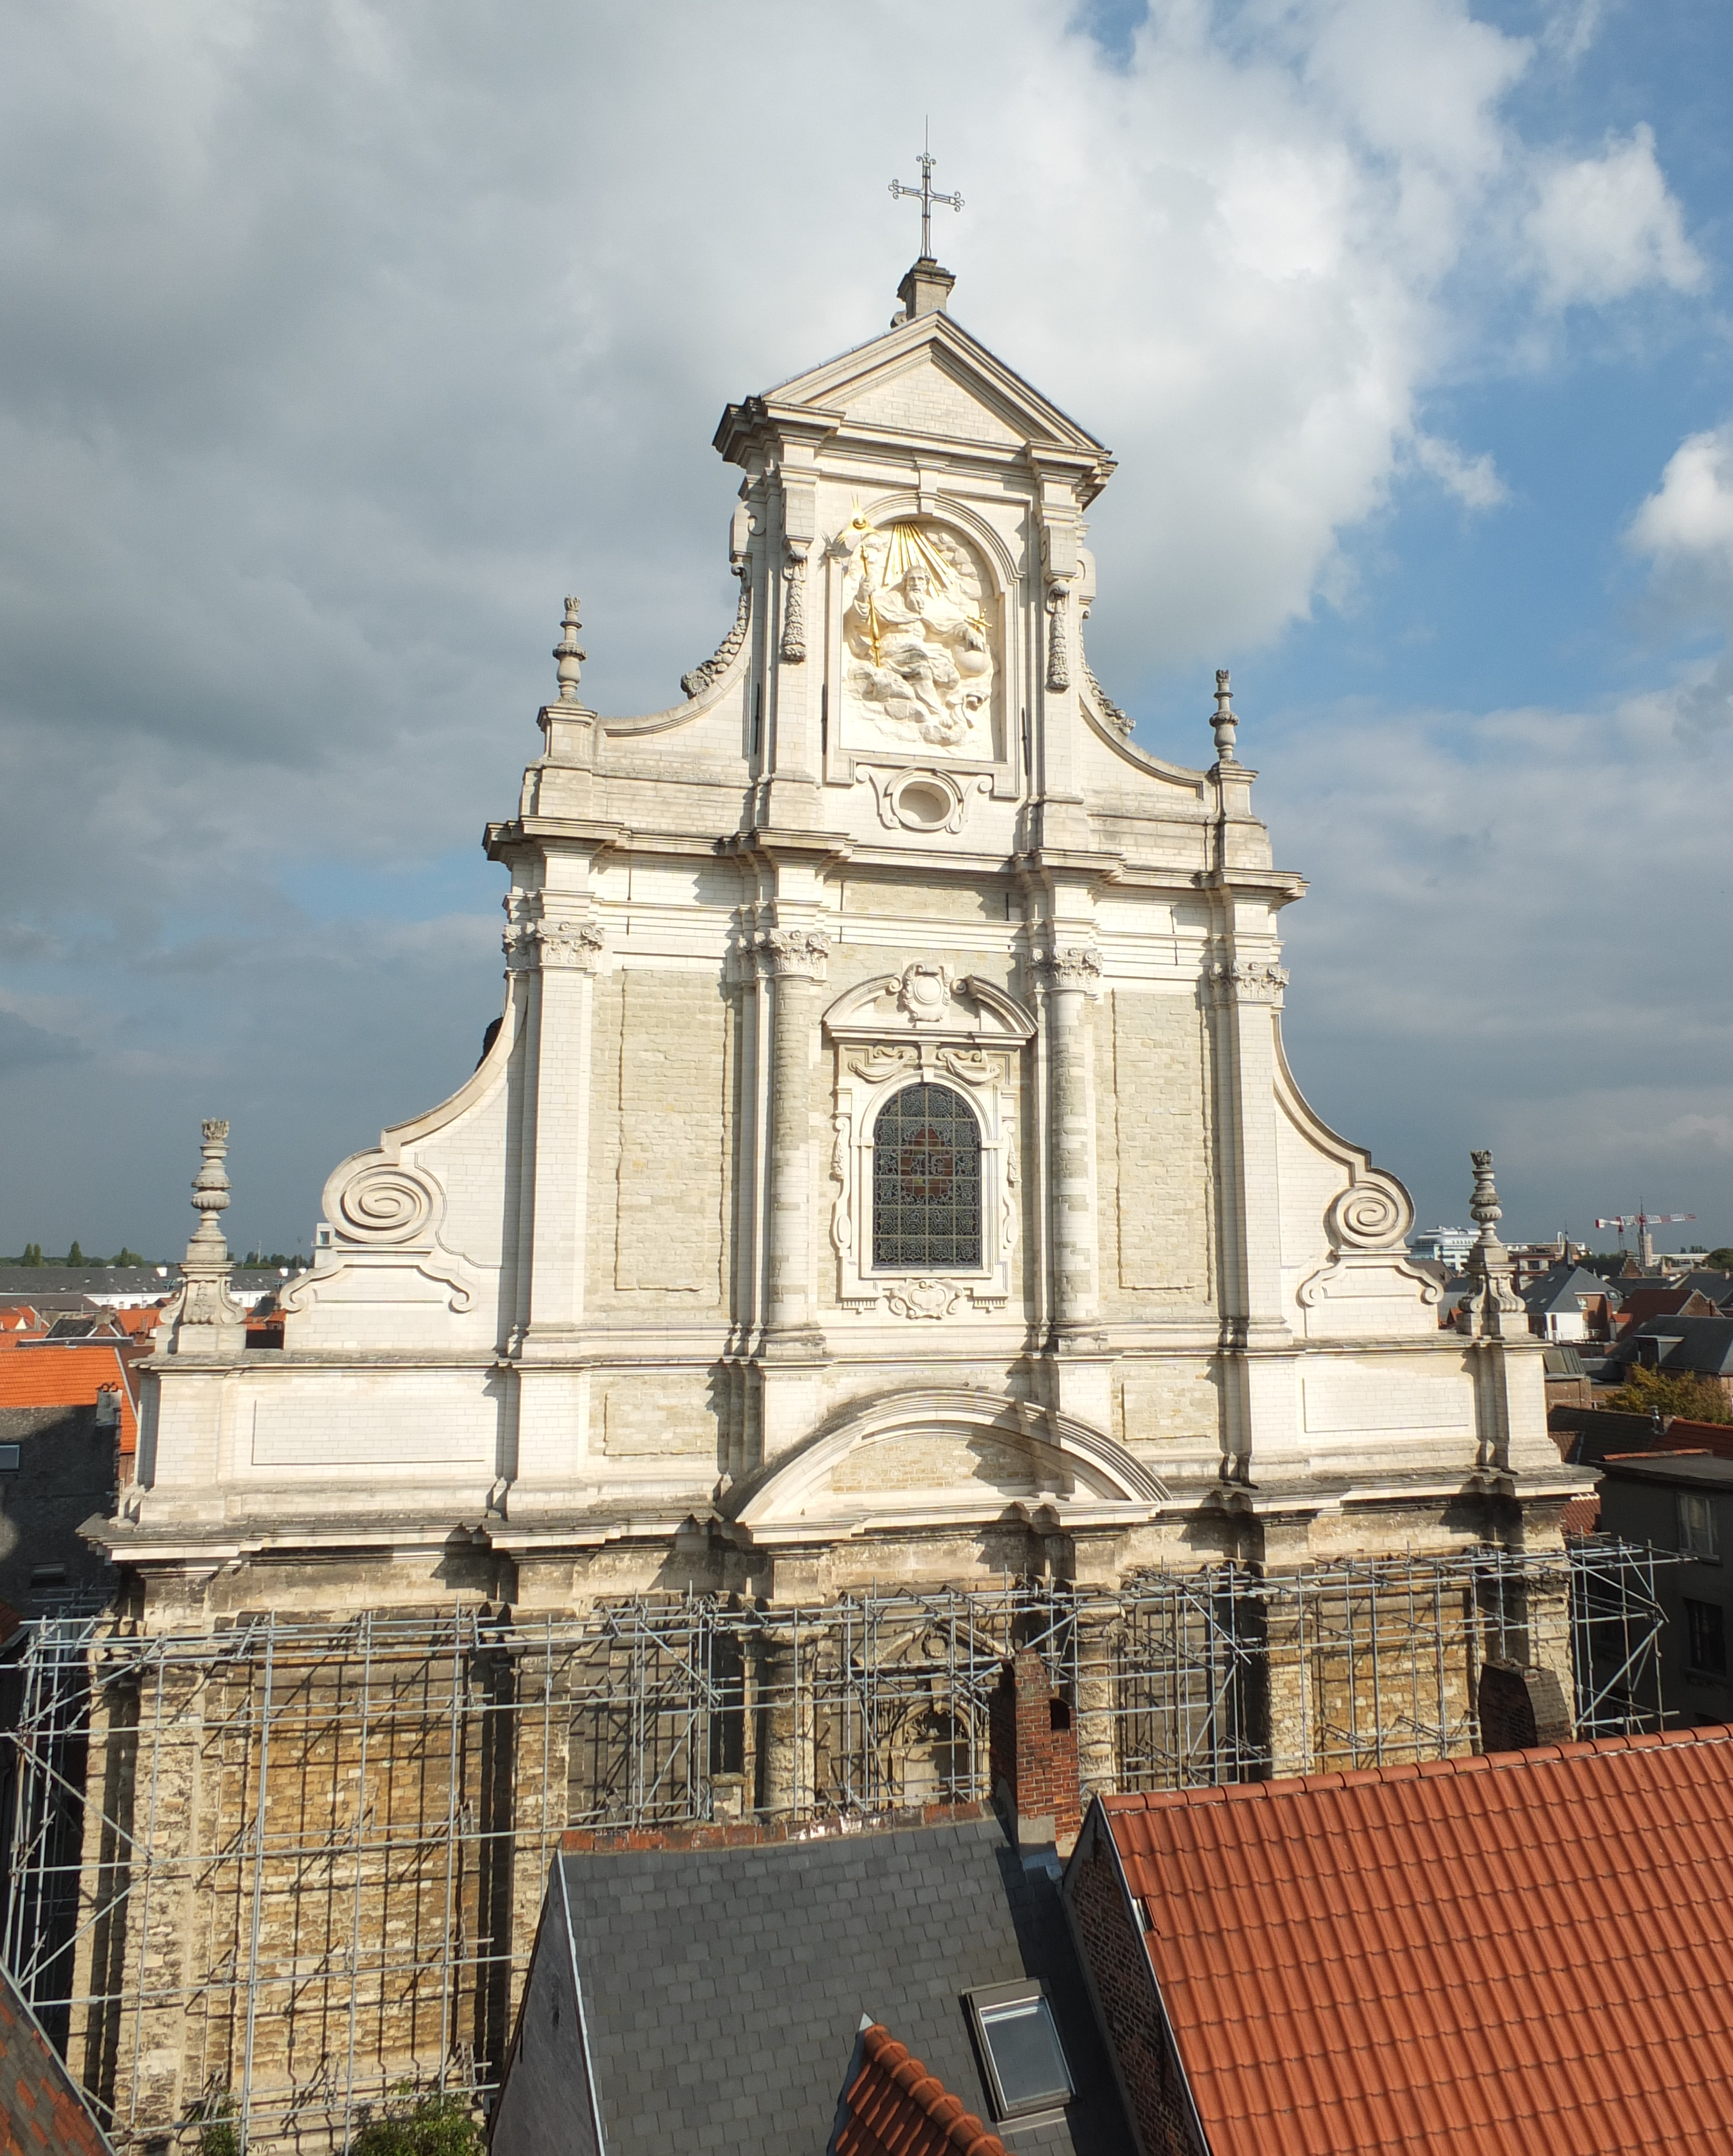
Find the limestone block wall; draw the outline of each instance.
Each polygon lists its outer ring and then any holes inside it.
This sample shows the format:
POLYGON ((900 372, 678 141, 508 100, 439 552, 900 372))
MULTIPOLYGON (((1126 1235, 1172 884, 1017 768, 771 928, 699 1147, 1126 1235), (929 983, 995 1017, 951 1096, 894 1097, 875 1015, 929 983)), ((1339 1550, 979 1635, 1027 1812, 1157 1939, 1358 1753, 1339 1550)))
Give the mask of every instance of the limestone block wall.
POLYGON ((598 1318, 650 1312, 723 1317, 732 1254, 730 1224, 736 1127, 732 1076, 734 1034, 729 999, 715 971, 633 965, 596 981, 592 1052, 587 1313, 598 1318))
POLYGON ((1213 1307, 1212 1143, 1206 1034, 1195 988, 1158 994, 1117 988, 1105 993, 1095 1013, 1097 1159, 1100 1201, 1102 1307, 1109 1318, 1207 1312, 1213 1307))

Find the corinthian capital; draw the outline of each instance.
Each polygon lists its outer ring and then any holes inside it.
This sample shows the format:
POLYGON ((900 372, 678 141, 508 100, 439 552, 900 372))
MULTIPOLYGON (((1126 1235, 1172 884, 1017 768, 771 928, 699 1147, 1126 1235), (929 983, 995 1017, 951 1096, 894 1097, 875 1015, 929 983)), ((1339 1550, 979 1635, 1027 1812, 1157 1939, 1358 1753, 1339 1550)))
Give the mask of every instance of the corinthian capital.
POLYGON ((1052 947, 1036 959, 1036 971, 1043 985, 1054 990, 1074 989, 1092 990, 1099 981, 1103 968, 1099 949, 1087 944, 1052 947))
POLYGON ((1279 1003, 1289 978, 1286 970, 1270 961, 1235 959, 1214 963, 1210 971, 1210 986, 1218 1000, 1271 1004, 1279 1003))
POLYGON ((542 968, 593 971, 597 958, 604 948, 603 932, 593 921, 541 921, 531 932, 531 939, 542 968))
POLYGON ((761 935, 753 947, 761 971, 769 978, 797 978, 821 981, 825 976, 829 943, 823 931, 774 929, 761 935))

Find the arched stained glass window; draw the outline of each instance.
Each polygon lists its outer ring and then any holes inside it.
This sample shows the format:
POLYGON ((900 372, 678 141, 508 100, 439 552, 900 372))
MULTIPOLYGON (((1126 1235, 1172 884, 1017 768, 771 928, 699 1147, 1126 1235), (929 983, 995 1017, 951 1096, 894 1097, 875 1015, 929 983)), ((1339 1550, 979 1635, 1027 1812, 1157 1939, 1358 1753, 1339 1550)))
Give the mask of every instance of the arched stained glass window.
POLYGON ((982 1264, 982 1173, 980 1128, 966 1100, 947 1087, 922 1084, 900 1090, 879 1111, 873 1127, 873 1262, 875 1269, 889 1270, 966 1270, 982 1264))

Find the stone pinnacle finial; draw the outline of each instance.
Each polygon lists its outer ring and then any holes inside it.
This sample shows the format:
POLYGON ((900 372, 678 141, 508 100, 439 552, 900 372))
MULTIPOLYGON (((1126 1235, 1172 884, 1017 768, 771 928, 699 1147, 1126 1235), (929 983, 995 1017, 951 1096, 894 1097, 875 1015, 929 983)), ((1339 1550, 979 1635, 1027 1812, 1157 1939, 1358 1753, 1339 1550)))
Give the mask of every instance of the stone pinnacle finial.
POLYGON ((1480 1227, 1480 1243, 1497 1242, 1496 1224, 1502 1218, 1502 1209, 1498 1201, 1494 1173, 1494 1155, 1489 1150, 1471 1151, 1470 1158, 1475 1178, 1469 1213, 1480 1227))
POLYGON ((245 1347, 245 1309, 228 1293, 231 1260, 218 1216, 231 1203, 231 1185, 224 1164, 230 1125, 226 1119, 205 1119, 202 1124, 202 1162, 192 1183, 192 1204, 199 1216, 182 1264, 182 1280, 159 1329, 168 1354, 211 1358, 240 1353, 245 1347))
POLYGON ((1494 1178, 1494 1156, 1489 1150, 1473 1150, 1469 1154, 1475 1177, 1470 1212, 1481 1230, 1467 1260, 1467 1271, 1474 1286, 1468 1301, 1474 1332, 1483 1337, 1527 1337, 1526 1309, 1515 1290, 1511 1276, 1511 1260, 1496 1231, 1502 1214, 1494 1178))
POLYGON ((558 700, 561 704, 580 705, 581 662, 588 655, 577 644, 577 632, 582 627, 577 615, 581 600, 569 595, 564 601, 565 612, 561 639, 552 654, 557 662, 558 700))
POLYGON ((1215 698, 1217 708, 1213 719, 1215 746, 1219 762, 1228 765, 1238 762, 1234 745, 1238 719, 1232 707, 1231 675, 1228 669, 1218 669, 1215 674, 1215 698))
POLYGON ((202 1163, 192 1183, 192 1203, 200 1216, 187 1249, 188 1258, 219 1257, 227 1262, 227 1245, 218 1215, 230 1206, 232 1186, 224 1166, 229 1129, 228 1120, 206 1119, 202 1123, 202 1163))

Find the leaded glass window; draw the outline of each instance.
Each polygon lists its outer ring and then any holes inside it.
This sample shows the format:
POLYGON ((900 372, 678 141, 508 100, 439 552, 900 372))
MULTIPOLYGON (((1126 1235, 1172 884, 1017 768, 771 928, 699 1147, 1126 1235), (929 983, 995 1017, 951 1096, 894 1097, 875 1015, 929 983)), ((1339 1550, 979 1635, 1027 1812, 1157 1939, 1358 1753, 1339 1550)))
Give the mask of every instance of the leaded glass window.
POLYGON ((876 1117, 873 1132, 873 1264, 878 1270, 975 1270, 982 1265, 982 1183, 980 1128, 971 1109, 961 1096, 945 1086, 922 1084, 907 1087, 892 1096, 876 1117))

